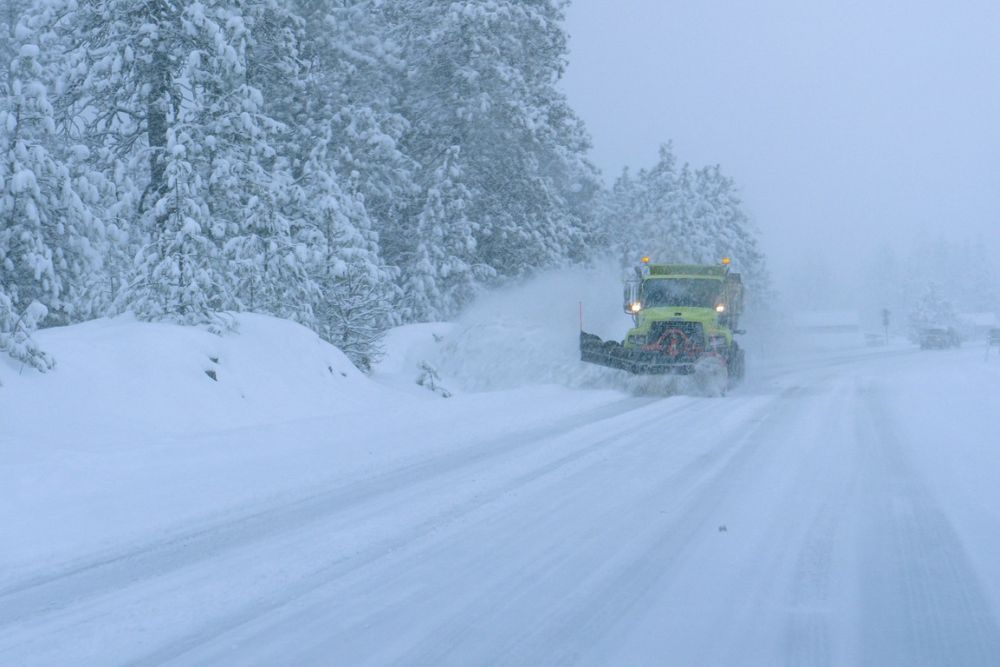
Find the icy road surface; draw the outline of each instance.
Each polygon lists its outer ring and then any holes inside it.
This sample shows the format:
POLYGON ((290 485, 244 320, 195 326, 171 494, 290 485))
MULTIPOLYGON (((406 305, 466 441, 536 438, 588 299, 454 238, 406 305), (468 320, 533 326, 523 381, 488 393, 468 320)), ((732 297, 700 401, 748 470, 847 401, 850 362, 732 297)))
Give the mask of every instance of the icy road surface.
MULTIPOLYGON (((191 665, 538 665, 1000 665, 1000 359, 984 362, 982 348, 935 352, 909 350, 848 354, 756 369, 756 381, 724 398, 634 398, 611 394, 579 414, 554 409, 551 422, 523 427, 517 415, 444 451, 270 504, 261 501, 220 519, 25 574, 0 586, 0 664, 191 665)), ((502 415, 505 403, 498 399, 491 408, 502 415)))

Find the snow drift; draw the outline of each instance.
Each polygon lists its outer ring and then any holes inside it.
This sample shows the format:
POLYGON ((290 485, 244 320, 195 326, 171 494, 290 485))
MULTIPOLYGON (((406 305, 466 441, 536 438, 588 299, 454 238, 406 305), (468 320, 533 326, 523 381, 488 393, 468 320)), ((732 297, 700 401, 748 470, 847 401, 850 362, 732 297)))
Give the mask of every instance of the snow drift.
POLYGON ((185 527, 204 524, 232 512, 251 513, 261 503, 298 498, 438 453, 460 450, 480 440, 578 414, 621 398, 616 392, 575 392, 555 387, 530 387, 514 392, 457 395, 446 400, 416 383, 420 363, 436 350, 449 325, 412 325, 389 332, 386 357, 371 378, 360 373, 341 352, 298 324, 261 315, 240 314, 234 332, 218 335, 198 328, 143 322, 124 317, 38 331, 39 342, 56 358, 56 368, 43 374, 7 359, 0 361, 0 572, 0 586, 23 573, 185 527))
POLYGON ((298 324, 262 315, 242 314, 235 316, 236 332, 220 336, 198 328, 161 323, 140 323, 127 316, 37 331, 38 342, 56 358, 57 369, 41 375, 6 358, 0 363, 0 378, 4 383, 0 412, 4 441, 29 445, 39 437, 75 440, 80 433, 98 430, 113 439, 127 439, 155 433, 173 435, 254 425, 279 420, 344 412, 371 395, 370 383, 341 352, 298 324))

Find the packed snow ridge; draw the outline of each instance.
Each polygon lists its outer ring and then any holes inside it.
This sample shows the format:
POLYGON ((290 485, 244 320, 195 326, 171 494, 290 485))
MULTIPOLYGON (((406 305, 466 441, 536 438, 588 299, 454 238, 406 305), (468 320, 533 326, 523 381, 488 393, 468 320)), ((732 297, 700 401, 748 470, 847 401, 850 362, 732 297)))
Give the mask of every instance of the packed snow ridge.
MULTIPOLYGON (((231 331, 216 334, 199 327, 142 322, 128 315, 37 331, 35 337, 57 363, 47 374, 3 356, 0 360, 0 447, 6 453, 0 471, 0 522, 13 542, 0 556, 5 579, 24 567, 95 549, 258 498, 357 475, 367 470, 453 446, 484 428, 509 421, 508 411, 518 414, 525 425, 621 398, 616 392, 600 391, 545 407, 551 397, 572 395, 566 387, 538 386, 511 391, 514 376, 494 374, 497 355, 513 349, 518 341, 544 345, 552 339, 522 334, 504 347, 493 343, 526 324, 498 305, 495 318, 515 317, 508 325, 488 324, 481 313, 464 322, 408 325, 389 331, 385 341, 386 354, 370 376, 359 371, 342 352, 297 323, 257 314, 233 314, 231 331), (504 412, 495 410, 498 398, 506 403, 504 412), (429 434, 424 438, 412 436, 415 428, 429 434), (470 331, 484 326, 478 337, 470 331)), ((578 363, 569 355, 520 378, 523 385, 540 376, 555 376, 558 363, 578 363)), ((536 351, 508 361, 525 369, 541 355, 536 351)))

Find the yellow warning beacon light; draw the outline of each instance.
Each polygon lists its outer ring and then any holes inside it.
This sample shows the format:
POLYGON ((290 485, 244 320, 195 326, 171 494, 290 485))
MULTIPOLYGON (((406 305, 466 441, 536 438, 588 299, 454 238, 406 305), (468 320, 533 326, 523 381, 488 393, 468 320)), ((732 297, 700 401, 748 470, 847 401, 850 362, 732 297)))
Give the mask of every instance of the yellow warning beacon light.
POLYGON ((726 257, 722 258, 721 263, 724 265, 729 265, 731 264, 731 260, 729 257, 726 257))
POLYGON ((643 264, 649 264, 650 260, 650 257, 648 256, 643 256, 641 261, 642 261, 643 264))

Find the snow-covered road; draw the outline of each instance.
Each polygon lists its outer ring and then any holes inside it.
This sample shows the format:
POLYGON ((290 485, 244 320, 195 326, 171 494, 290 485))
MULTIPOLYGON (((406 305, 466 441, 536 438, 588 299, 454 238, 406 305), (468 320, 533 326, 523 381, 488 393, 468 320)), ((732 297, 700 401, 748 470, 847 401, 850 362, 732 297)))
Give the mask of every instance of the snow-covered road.
POLYGON ((723 398, 607 398, 577 414, 553 409, 553 420, 524 428, 515 414, 453 447, 292 498, 254 503, 184 529, 22 576, 0 585, 0 664, 265 665, 505 664, 694 665, 1000 665, 1000 362, 984 363, 981 348, 930 353, 906 350, 830 355, 757 369, 755 381, 723 398))

